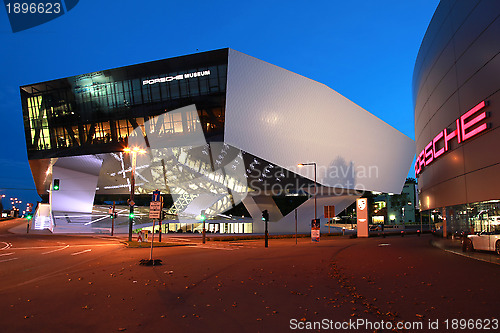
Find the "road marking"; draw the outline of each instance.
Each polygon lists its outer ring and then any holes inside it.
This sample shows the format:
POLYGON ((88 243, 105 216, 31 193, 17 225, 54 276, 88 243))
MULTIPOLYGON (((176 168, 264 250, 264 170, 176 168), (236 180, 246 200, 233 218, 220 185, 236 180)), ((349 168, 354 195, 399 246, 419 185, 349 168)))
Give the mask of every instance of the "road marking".
POLYGON ((231 248, 217 247, 205 246, 199 245, 194 247, 199 248, 204 248, 209 249, 224 250, 231 251, 235 250, 235 248, 231 248))
MULTIPOLYGON (((88 225, 98 222, 107 218, 110 218, 109 214, 107 214, 102 217, 92 221, 84 224, 84 225, 88 225)), ((124 209, 120 210, 116 212, 115 213, 119 214, 125 211, 127 211, 127 209, 124 209)))
POLYGON ((441 248, 442 249, 447 252, 451 253, 468 258, 473 259, 480 261, 481 261, 498 265, 500 265, 500 263, 493 261, 488 260, 465 254, 452 250, 441 248))
POLYGON ((19 258, 13 258, 9 259, 1 260, 0 263, 5 262, 6 262, 18 259, 19 258))
POLYGON ((8 253, 4 254, 0 254, 0 256, 6 256, 14 254, 15 253, 8 253))
MULTIPOLYGON (((70 246, 74 247, 89 247, 108 246, 112 246, 112 245, 116 246, 118 245, 123 246, 123 244, 115 242, 113 243, 99 244, 91 245, 87 244, 73 245, 70 246)), ((42 249, 58 248, 61 246, 59 245, 55 245, 51 246, 47 246, 33 247, 27 247, 13 248, 11 249, 19 250, 23 250, 42 249)))
POLYGON ((92 249, 89 249, 79 252, 71 254, 72 256, 81 254, 92 251, 92 249))
POLYGON ((9 243, 4 242, 0 242, 1 243, 5 244, 6 245, 2 248, 0 248, 0 250, 4 250, 10 248, 12 245, 9 243))
MULTIPOLYGON (((166 238, 170 241, 186 241, 190 242, 193 240, 184 238, 172 237, 167 237, 169 236, 165 237, 166 238)), ((162 234, 165 235, 165 233, 162 234)))
POLYGON ((71 245, 66 245, 65 247, 61 248, 46 252, 42 253, 42 255, 48 254, 59 251, 63 250, 69 247, 71 245))
POLYGON ((379 247, 386 246, 390 246, 391 244, 386 243, 382 243, 378 245, 379 247))

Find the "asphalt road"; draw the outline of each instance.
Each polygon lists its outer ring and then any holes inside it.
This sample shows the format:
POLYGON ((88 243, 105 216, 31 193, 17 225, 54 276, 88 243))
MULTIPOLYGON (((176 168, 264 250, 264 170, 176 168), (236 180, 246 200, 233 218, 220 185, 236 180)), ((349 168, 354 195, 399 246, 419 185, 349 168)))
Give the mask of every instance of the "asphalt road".
MULTIPOLYGON (((0 222, 0 332, 164 332, 284 332, 296 327, 310 327, 316 322, 333 324, 363 320, 376 324, 382 321, 396 324, 401 321, 421 323, 423 329, 415 328, 406 332, 443 331, 462 331, 452 328, 452 319, 466 319, 483 320, 500 319, 500 266, 455 255, 429 245, 433 236, 415 236, 361 239, 323 238, 320 243, 311 243, 309 239, 300 239, 297 246, 294 239, 270 240, 270 247, 265 249, 263 240, 228 242, 209 242, 205 245, 193 240, 187 241, 191 246, 155 248, 153 257, 163 261, 163 265, 152 267, 139 265, 139 260, 149 258, 149 249, 125 247, 118 238, 48 235, 13 235, 6 232, 19 221, 0 222), (437 330, 428 330, 429 322, 439 325, 437 330)), ((375 331, 374 327, 351 327, 352 332, 375 331)))

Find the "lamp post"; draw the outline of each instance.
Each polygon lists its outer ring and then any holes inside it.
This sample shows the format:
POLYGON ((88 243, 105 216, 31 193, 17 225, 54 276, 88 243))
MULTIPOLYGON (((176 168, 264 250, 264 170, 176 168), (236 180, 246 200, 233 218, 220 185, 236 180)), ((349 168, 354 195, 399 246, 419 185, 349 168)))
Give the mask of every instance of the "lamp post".
POLYGON ((122 150, 126 153, 131 154, 132 160, 131 176, 130 179, 131 187, 129 203, 130 207, 129 216, 129 235, 128 240, 132 242, 132 229, 134 214, 134 204, 135 179, 135 174, 137 154, 142 154, 147 152, 139 147, 127 147, 122 150))
POLYGON ((315 188, 314 197, 314 218, 316 221, 317 215, 317 182, 316 184, 317 178, 317 166, 315 162, 311 162, 313 163, 302 163, 298 164, 298 167, 308 166, 313 165, 314 167, 314 184, 315 188))

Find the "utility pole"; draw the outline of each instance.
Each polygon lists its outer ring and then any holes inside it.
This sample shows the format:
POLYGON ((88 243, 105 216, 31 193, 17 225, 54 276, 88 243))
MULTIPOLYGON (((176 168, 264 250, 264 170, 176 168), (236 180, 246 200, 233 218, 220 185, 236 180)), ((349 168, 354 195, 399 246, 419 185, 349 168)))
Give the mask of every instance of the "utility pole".
POLYGON ((262 211, 262 220, 266 221, 265 222, 265 246, 267 249, 268 245, 268 226, 269 214, 267 210, 263 210, 265 211, 262 211))
POLYGON ((112 223, 111 232, 111 236, 113 236, 114 232, 114 221, 116 216, 115 213, 115 201, 113 201, 112 212, 112 218, 111 216, 112 223))

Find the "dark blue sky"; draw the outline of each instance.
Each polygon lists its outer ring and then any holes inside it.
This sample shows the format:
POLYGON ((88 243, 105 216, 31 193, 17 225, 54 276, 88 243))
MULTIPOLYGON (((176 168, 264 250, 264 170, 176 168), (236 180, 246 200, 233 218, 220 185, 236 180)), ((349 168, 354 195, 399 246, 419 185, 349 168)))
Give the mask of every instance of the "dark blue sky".
POLYGON ((2 153, 0 160, 0 194, 20 197, 33 203, 37 198, 27 159, 19 91, 21 85, 208 50, 229 47, 325 84, 414 139, 413 105, 411 84, 414 62, 423 36, 439 1, 435 0, 404 1, 398 0, 381 0, 267 1, 238 2, 234 1, 175 1, 155 0, 147 1, 129 0, 111 1, 81 0, 76 7, 64 15, 50 22, 22 32, 12 33, 5 9, 0 9, 0 129, 2 153))

